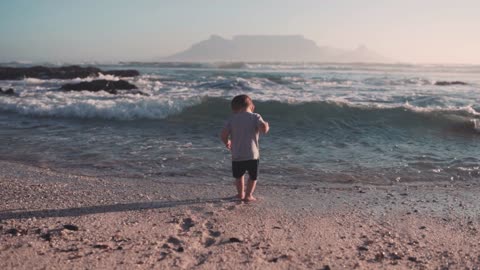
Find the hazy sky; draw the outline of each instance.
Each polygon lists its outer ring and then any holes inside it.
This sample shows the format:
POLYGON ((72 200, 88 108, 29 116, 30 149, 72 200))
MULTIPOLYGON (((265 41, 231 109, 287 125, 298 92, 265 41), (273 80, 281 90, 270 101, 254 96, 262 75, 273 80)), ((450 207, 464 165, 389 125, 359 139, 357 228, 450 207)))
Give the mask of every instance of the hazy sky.
POLYGON ((169 0, 0 0, 0 61, 22 60, 39 61, 103 61, 136 60, 146 61, 186 49, 192 44, 216 34, 229 38, 239 34, 301 34, 321 45, 352 49, 362 44, 388 57, 407 62, 450 63, 480 63, 480 0, 474 0, 275 0, 169 0))

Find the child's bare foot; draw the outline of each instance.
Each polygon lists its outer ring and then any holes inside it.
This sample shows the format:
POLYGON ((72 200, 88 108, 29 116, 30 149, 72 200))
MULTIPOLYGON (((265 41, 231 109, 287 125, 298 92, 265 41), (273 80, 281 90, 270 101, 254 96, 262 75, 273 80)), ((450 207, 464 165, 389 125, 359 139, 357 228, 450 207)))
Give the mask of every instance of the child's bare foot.
POLYGON ((247 202, 251 202, 256 201, 256 198, 251 195, 247 195, 244 200, 247 202))
POLYGON ((243 194, 237 194, 237 198, 241 200, 244 200, 245 198, 245 193, 241 193, 243 194))

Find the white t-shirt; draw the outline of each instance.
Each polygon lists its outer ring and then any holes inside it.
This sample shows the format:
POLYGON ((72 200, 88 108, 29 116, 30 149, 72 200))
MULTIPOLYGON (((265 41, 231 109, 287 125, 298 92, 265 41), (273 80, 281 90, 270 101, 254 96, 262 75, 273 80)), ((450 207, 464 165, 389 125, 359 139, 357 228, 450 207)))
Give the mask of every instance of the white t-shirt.
POLYGON ((229 131, 231 138, 231 147, 232 161, 237 161, 254 160, 259 159, 259 127, 264 121, 260 115, 256 113, 246 112, 239 112, 233 114, 226 122, 224 128, 229 131))

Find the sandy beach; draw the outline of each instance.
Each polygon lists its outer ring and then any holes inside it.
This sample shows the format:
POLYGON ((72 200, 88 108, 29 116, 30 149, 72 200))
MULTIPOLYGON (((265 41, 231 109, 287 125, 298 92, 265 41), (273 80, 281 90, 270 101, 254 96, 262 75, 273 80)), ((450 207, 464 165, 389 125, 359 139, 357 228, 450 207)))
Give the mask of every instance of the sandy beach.
POLYGON ((257 202, 249 204, 240 203, 232 198, 233 186, 222 183, 215 185, 190 184, 194 179, 164 178, 156 180, 99 178, 84 176, 9 162, 0 162, 0 269, 7 269, 251 269, 476 269, 480 266, 479 215, 478 185, 450 183, 430 185, 420 183, 379 186, 321 183, 303 186, 299 185, 265 186, 259 182, 257 202))
POLYGON ((349 269, 480 270, 480 38, 475 33, 480 25, 480 1, 310 1, 68 1, 0 1, 0 270, 245 269, 307 269, 326 270, 349 269))

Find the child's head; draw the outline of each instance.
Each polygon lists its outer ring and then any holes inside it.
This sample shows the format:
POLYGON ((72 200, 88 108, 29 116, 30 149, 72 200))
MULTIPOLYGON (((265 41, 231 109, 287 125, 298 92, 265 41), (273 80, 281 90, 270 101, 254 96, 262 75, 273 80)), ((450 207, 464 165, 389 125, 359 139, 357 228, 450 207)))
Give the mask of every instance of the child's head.
POLYGON ((255 107, 254 106, 252 99, 247 95, 238 95, 234 97, 231 102, 231 107, 233 112, 245 111, 249 109, 250 109, 251 112, 253 112, 255 107))

